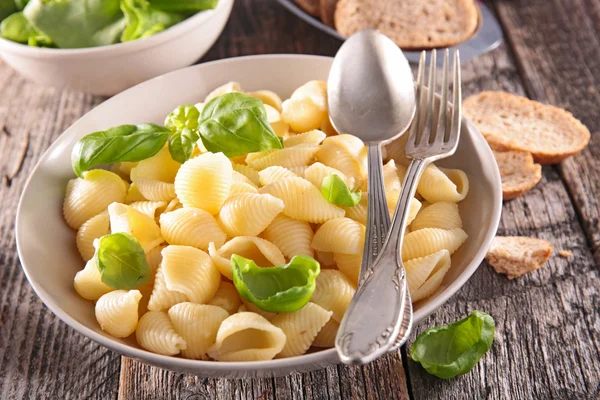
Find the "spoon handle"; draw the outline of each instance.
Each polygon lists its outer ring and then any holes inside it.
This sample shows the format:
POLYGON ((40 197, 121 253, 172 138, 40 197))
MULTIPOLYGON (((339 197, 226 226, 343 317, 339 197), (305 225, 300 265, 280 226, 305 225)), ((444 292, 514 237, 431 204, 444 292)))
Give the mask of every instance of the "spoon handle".
MULTIPOLYGON (((399 333, 407 304, 411 301, 406 294, 407 288, 404 268, 401 261, 400 248, 409 211, 410 200, 414 195, 418 180, 428 162, 422 159, 415 159, 409 167, 405 180, 389 234, 372 267, 365 272, 361 280, 357 291, 342 321, 336 340, 336 348, 343 363, 362 364, 370 362, 387 352, 393 345, 399 333)), ((382 164, 371 162, 371 154, 369 150, 369 178, 374 180, 373 190, 369 187, 369 202, 376 202, 387 210, 382 175, 382 164)))

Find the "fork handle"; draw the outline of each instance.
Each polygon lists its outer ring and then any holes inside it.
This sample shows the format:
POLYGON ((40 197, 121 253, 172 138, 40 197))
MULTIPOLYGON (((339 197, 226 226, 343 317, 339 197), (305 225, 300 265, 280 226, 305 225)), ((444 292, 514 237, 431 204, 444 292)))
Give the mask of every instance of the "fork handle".
MULTIPOLYGON (((400 247, 410 207, 410 200, 414 195, 419 177, 429 162, 425 159, 414 159, 408 169, 393 220, 390 232, 372 267, 366 271, 342 321, 336 340, 336 348, 342 362, 350 364, 364 364, 374 360, 388 351, 394 344, 400 330, 409 298, 406 294, 407 289, 405 273, 401 260, 400 247)), ((378 190, 370 193, 369 201, 378 201, 378 204, 385 204, 385 192, 383 192, 384 197, 372 198, 381 194, 378 190)), ((381 163, 373 166, 374 172, 377 167, 381 170, 381 163)), ((370 171, 373 164, 369 163, 370 171)), ((373 177, 369 171, 369 178, 373 177)))

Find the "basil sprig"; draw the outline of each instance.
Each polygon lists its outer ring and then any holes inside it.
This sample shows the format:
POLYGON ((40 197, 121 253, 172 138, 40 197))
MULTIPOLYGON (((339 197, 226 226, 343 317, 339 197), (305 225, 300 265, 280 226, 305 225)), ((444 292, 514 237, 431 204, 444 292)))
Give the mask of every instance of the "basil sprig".
POLYGON ((138 125, 123 125, 87 135, 77 142, 72 151, 71 159, 73 169, 77 176, 82 177, 82 173, 99 164, 110 164, 118 162, 134 162, 146 159, 156 154, 163 147, 171 132, 168 128, 153 124, 142 124, 138 125))
POLYGON ((204 106, 200 118, 199 133, 207 150, 214 153, 222 152, 229 158, 271 149, 283 149, 282 143, 271 127, 267 119, 265 107, 261 101, 249 95, 234 92, 225 94, 213 99, 204 106))
POLYGON ((493 342, 495 327, 494 319, 489 315, 480 311, 473 311, 467 318, 448 325, 430 328, 418 336, 411 348, 410 355, 413 360, 420 363, 425 368, 427 372, 438 377, 446 379, 452 378, 470 371, 484 354, 489 350, 493 342))
POLYGON ((294 256, 289 263, 285 265, 265 268, 256 265, 254 261, 245 258, 238 255, 231 255, 231 266, 234 284, 241 297, 254 304, 262 310, 272 312, 292 312, 300 309, 308 303, 316 287, 316 279, 320 272, 320 264, 311 257, 300 255, 294 256))
POLYGON ((192 157, 195 143, 199 140, 198 128, 200 112, 196 106, 189 104, 176 107, 165 119, 165 126, 169 128, 173 133, 169 139, 169 150, 172 158, 176 161, 183 163, 192 157))
POLYGON ((343 206, 351 207, 357 205, 361 200, 361 191, 351 191, 341 177, 335 174, 333 174, 324 178, 322 182, 321 192, 326 199, 331 203, 343 206))
POLYGON ((146 259, 144 250, 138 241, 131 235, 124 233, 115 233, 106 235, 100 238, 97 250, 95 256, 100 273, 102 282, 114 289, 130 290, 138 288, 148 282, 151 277, 151 272, 146 259))

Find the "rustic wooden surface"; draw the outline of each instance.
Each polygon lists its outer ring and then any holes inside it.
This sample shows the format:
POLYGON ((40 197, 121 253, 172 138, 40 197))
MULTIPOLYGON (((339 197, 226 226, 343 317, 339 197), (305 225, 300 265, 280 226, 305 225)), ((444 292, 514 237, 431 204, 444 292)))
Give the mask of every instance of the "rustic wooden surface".
MULTIPOLYGON (((72 122, 105 99, 91 95, 42 87, 25 80, 0 61, 0 277, 0 398, 187 399, 420 399, 600 399, 600 199, 600 92, 600 3, 593 0, 498 0, 493 3, 504 29, 507 41, 500 48, 463 66, 464 95, 487 89, 502 89, 569 109, 589 127, 593 137, 587 150, 557 166, 545 166, 543 182, 525 196, 504 205, 500 234, 537 236, 551 241, 557 251, 562 249, 574 252, 571 258, 552 257, 545 268, 511 282, 484 264, 460 292, 431 317, 417 327, 410 342, 427 327, 455 321, 476 308, 490 313, 496 320, 496 338, 493 347, 469 374, 452 380, 440 380, 427 374, 420 366, 395 354, 366 367, 339 366, 308 373, 272 379, 238 380, 207 379, 161 370, 120 356, 96 344, 66 326, 44 307, 24 278, 15 249, 14 228, 15 208, 25 180, 44 151, 72 122)), ((341 43, 295 18, 272 0, 237 0, 232 17, 220 39, 202 61, 259 53, 298 53, 334 55, 341 43)))

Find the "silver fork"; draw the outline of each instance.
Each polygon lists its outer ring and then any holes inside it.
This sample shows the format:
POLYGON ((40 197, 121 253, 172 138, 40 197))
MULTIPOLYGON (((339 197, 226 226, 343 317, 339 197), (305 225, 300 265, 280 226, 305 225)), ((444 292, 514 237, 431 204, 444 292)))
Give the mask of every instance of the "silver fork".
POLYGON ((353 353, 345 349, 344 353, 352 355, 341 361, 346 363, 361 364, 369 362, 388 351, 395 350, 406 342, 412 328, 412 306, 406 282, 405 270, 402 261, 402 243, 409 211, 410 199, 414 196, 418 182, 427 165, 434 161, 450 156, 456 151, 461 127, 461 89, 459 53, 455 50, 454 59, 453 96, 453 105, 450 127, 447 123, 448 99, 449 51, 445 52, 443 71, 442 93, 437 112, 438 118, 434 122, 435 110, 435 80, 436 53, 434 49, 431 54, 428 84, 429 90, 425 91, 425 51, 421 55, 417 79, 417 99, 415 118, 408 137, 405 152, 406 156, 412 160, 407 170, 394 216, 389 229, 390 222, 386 212, 377 213, 374 226, 379 228, 379 232, 389 232, 384 240, 385 234, 378 235, 379 240, 384 242, 381 247, 379 242, 373 244, 381 249, 374 262, 366 248, 362 266, 371 265, 363 271, 357 291, 342 322, 340 332, 347 332, 347 325, 354 325, 347 319, 360 318, 361 312, 373 312, 385 306, 385 300, 378 295, 378 282, 394 281, 398 290, 404 293, 400 307, 389 307, 400 312, 378 312, 382 319, 376 326, 385 326, 385 330, 362 329, 337 336, 336 347, 341 348, 349 345, 352 335, 363 335, 367 337, 351 339, 364 343, 370 343, 371 349, 367 354, 360 352, 353 353))

